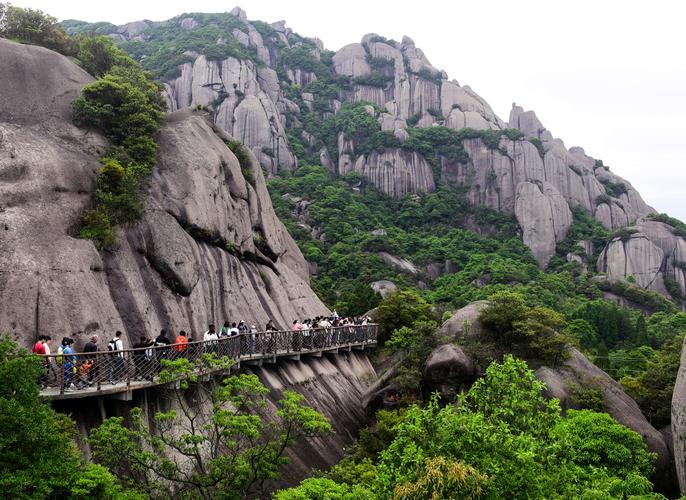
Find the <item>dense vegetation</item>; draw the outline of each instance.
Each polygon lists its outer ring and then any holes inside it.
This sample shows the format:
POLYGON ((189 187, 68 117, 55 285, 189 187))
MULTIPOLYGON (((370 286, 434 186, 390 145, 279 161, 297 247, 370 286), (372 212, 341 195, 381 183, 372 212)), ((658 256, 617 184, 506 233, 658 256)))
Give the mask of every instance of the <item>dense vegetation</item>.
POLYGON ((279 500, 379 498, 626 498, 636 495, 646 498, 657 498, 648 479, 652 471, 655 455, 648 453, 640 435, 614 422, 609 415, 588 410, 572 411, 562 418, 558 401, 543 397, 544 387, 525 363, 507 356, 502 364, 492 363, 484 376, 454 405, 441 407, 435 398, 423 406, 413 404, 400 412, 382 411, 377 416, 377 429, 363 432, 358 443, 341 463, 320 477, 305 480, 299 487, 276 493, 279 500))
POLYGON ((72 103, 74 123, 79 126, 90 127, 100 130, 111 142, 111 146, 101 160, 104 165, 98 177, 95 198, 95 208, 85 213, 80 236, 94 240, 103 248, 110 247, 116 239, 115 226, 135 221, 141 216, 143 208, 142 188, 154 165, 158 148, 155 136, 159 129, 165 107, 160 86, 140 66, 105 37, 86 37, 81 40, 77 57, 86 71, 99 79, 83 88, 82 94, 72 103))
MULTIPOLYGON (((185 358, 173 361, 163 360, 162 380, 174 381, 181 379, 178 387, 170 390, 167 396, 172 404, 170 411, 157 411, 148 422, 138 407, 131 411, 131 421, 125 425, 123 417, 110 417, 90 433, 89 441, 95 461, 104 465, 115 474, 126 488, 151 498, 245 498, 264 497, 265 484, 278 477, 283 466, 289 462, 286 453, 291 446, 304 437, 314 437, 330 433, 331 426, 327 419, 303 403, 303 396, 287 389, 276 403, 276 413, 269 418, 260 415, 264 410, 268 390, 254 374, 243 374, 200 383, 194 373, 195 366, 185 358), (207 408, 207 412, 199 412, 197 408, 207 408)), ((213 370, 228 370, 231 363, 215 354, 206 354, 197 363, 213 370)))
POLYGON ((75 444, 76 426, 70 418, 51 409, 50 405, 41 401, 37 381, 45 369, 39 359, 20 348, 6 335, 0 335, 0 424, 4 430, 0 439, 0 487, 5 498, 66 498, 75 499, 98 498, 135 498, 135 495, 125 495, 113 476, 104 467, 86 463, 75 444))
POLYGON ((56 19, 38 10, 15 7, 8 3, 0 3, 0 37, 10 39, 18 42, 39 45, 66 55, 74 56, 79 47, 77 41, 69 37, 62 26, 58 24, 56 19))
MULTIPOLYGON (((500 149, 501 138, 530 141, 543 157, 544 143, 512 129, 502 131, 414 127, 422 115, 410 118, 405 142, 379 126, 380 108, 364 102, 343 105, 334 115, 332 102, 351 90, 352 84, 386 87, 391 79, 392 61, 369 57, 372 74, 354 79, 334 76, 330 51, 318 52, 313 42, 293 34, 288 48, 270 24, 254 22, 275 59, 282 90, 301 109, 286 111, 290 145, 300 160, 298 168, 269 181, 274 207, 307 258, 318 270, 312 285, 323 300, 343 314, 360 314, 377 306, 383 357, 395 352, 402 353, 393 382, 403 395, 398 411, 382 411, 339 465, 275 496, 279 499, 513 497, 651 498, 652 456, 639 435, 614 422, 604 411, 603 393, 591 384, 574 393, 574 406, 585 409, 561 415, 558 401, 544 398, 543 387, 522 359, 554 366, 564 362, 574 345, 623 384, 657 428, 669 423, 671 398, 686 327, 686 317, 666 298, 627 283, 613 284, 591 279, 598 254, 610 237, 630 237, 629 229, 611 234, 580 207, 573 207, 574 223, 545 271, 541 270, 521 240, 515 218, 469 204, 464 192, 441 182, 441 161, 467 163, 463 140, 480 138, 489 149, 500 149), (422 369, 431 350, 444 341, 437 326, 455 310, 481 298, 491 302, 479 317, 489 333, 476 342, 463 342, 488 372, 453 404, 422 391, 422 369), (433 166, 437 192, 392 199, 372 188, 356 172, 337 177, 318 164, 321 146, 334 156, 340 134, 353 143, 356 156, 395 147, 421 154, 433 166), (381 279, 391 280, 401 289, 382 301, 369 285, 381 279), (314 73, 318 78, 301 89, 287 78, 293 68, 314 73), (638 308, 629 309, 602 298, 605 291, 623 297, 638 308), (401 270, 387 254, 408 260, 401 270), (302 91, 315 96, 311 107, 304 103, 302 91), (588 253, 577 242, 586 239, 594 250, 588 253), (582 262, 567 262, 567 254, 579 255, 582 262)), ((286 461, 284 453, 298 438, 331 432, 328 421, 302 403, 302 396, 286 391, 278 402, 278 416, 269 422, 258 415, 267 393, 255 376, 228 377, 221 383, 198 383, 191 376, 170 394, 178 410, 157 412, 148 423, 135 408, 128 423, 121 416, 108 419, 89 437, 96 465, 85 465, 73 443, 73 423, 39 402, 35 382, 43 368, 5 339, 0 339, 0 405, 4 428, 16 430, 0 441, 3 462, 0 483, 11 496, 84 498, 169 497, 178 494, 208 498, 228 498, 263 495, 286 461), (186 401, 189 389, 211 412, 198 416, 186 401), (184 457, 182 466, 170 456, 184 457)), ((156 136, 164 107, 154 76, 167 80, 179 75, 178 65, 202 53, 209 61, 235 57, 262 65, 254 49, 241 45, 231 33, 248 29, 243 21, 229 14, 185 14, 145 29, 145 40, 127 40, 118 47, 105 36, 117 30, 112 24, 68 21, 61 25, 78 39, 70 39, 54 19, 39 12, 0 5, 0 36, 45 46, 75 57, 96 79, 73 104, 74 122, 100 130, 111 142, 98 177, 94 209, 85 214, 81 234, 106 248, 114 243, 116 227, 139 219, 143 209, 142 189, 157 155, 156 136)), ((596 201, 609 204, 628 190, 624 184, 605 181, 606 193, 596 201)), ((164 364, 169 380, 190 374, 187 360, 164 364)), ((686 238, 686 225, 663 214, 655 217, 686 238)), ((438 83, 442 76, 423 69, 417 76, 438 83)), ((241 160, 245 179, 254 184, 254 172, 241 160)), ((227 145, 241 158, 242 146, 233 141, 227 145)), ((427 110, 440 124, 441 110, 427 110)), ((206 358, 203 362, 220 364, 226 361, 206 358)), ((396 43, 377 36, 372 42, 396 43)))
MULTIPOLYGON (((436 193, 406 196, 398 200, 384 196, 353 173, 343 177, 332 176, 326 169, 301 162, 300 168, 268 182, 275 209, 300 246, 306 258, 317 265, 318 270, 312 284, 323 300, 345 314, 361 314, 379 304, 380 299, 368 285, 376 280, 391 280, 405 290, 428 285, 419 295, 434 308, 430 316, 414 312, 419 320, 440 321, 452 311, 476 300, 487 299, 500 293, 515 293, 534 317, 519 318, 518 330, 524 337, 542 332, 557 332, 539 345, 512 343, 513 350, 521 355, 556 360, 561 354, 561 346, 567 343, 579 346, 593 361, 623 383, 655 425, 663 426, 669 414, 670 397, 678 367, 677 346, 686 332, 686 327, 673 304, 660 295, 623 282, 610 288, 655 313, 647 315, 637 309, 628 309, 602 298, 604 283, 593 281, 578 263, 570 264, 562 257, 570 252, 584 255, 591 268, 596 256, 587 256, 574 244, 582 238, 591 241, 596 249, 601 248, 611 235, 579 208, 574 209, 575 222, 570 230, 570 236, 559 244, 557 259, 546 272, 539 269, 529 251, 518 237, 518 226, 512 218, 481 207, 473 208, 459 191, 441 185, 436 193), (418 270, 417 274, 406 273, 385 262, 379 251, 408 259, 418 270), (428 273, 429 264, 438 264, 442 275, 433 279, 428 273), (476 226, 484 235, 469 230, 476 226), (447 260, 449 273, 444 274, 447 260)), ((402 376, 403 384, 416 389, 423 356, 417 356, 415 365, 408 364, 402 376)), ((389 338, 395 329, 412 326, 412 322, 392 321, 382 331, 382 338, 389 338)), ((487 360, 498 359, 491 346, 483 346, 487 360)))

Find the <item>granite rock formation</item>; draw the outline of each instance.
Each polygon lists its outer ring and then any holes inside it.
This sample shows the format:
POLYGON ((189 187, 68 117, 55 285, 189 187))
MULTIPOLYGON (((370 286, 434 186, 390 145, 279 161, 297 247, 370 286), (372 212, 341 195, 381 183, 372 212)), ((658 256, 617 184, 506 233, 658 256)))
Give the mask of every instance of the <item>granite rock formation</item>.
MULTIPOLYGON (((617 177, 579 148, 568 149, 545 128, 534 113, 513 104, 508 123, 496 116, 489 104, 467 85, 461 85, 434 66, 408 36, 399 43, 372 33, 330 55, 330 71, 335 79, 348 79, 348 84, 339 89, 335 98, 330 96, 325 106, 335 113, 344 102, 370 102, 369 111, 379 122, 380 127, 404 143, 410 127, 444 126, 452 129, 501 130, 512 128, 522 131, 523 139, 513 140, 503 137, 498 148, 488 147, 481 138, 462 140, 469 161, 457 164, 441 157, 438 178, 427 159, 415 151, 392 147, 362 154, 344 133, 338 137, 337 151, 326 150, 308 131, 301 132, 307 147, 316 147, 322 164, 337 173, 357 172, 382 191, 392 197, 435 191, 438 181, 466 187, 470 201, 518 216, 525 241, 532 249, 540 265, 545 267, 557 244, 564 237, 571 220, 570 207, 581 206, 609 229, 617 229, 653 212, 629 183, 617 177)), ((323 61, 324 52, 321 42, 296 35, 280 21, 266 28, 249 21, 246 12, 236 7, 231 13, 241 26, 228 35, 254 54, 252 58, 229 57, 213 61, 192 51, 165 86, 171 110, 195 107, 209 108, 215 124, 247 145, 270 174, 295 167, 297 158, 290 146, 289 131, 303 126, 298 117, 314 109, 317 99, 309 87, 319 78, 311 63, 283 62, 286 51, 304 50, 313 61, 323 61)), ((121 28, 114 36, 145 41, 145 28, 134 23, 121 28)), ((175 18, 175 22, 187 31, 200 25, 192 16, 175 18)))
POLYGON ((71 125, 69 103, 91 78, 67 58, 41 48, 0 40, 0 66, 11 69, 0 74, 0 222, 3 237, 0 242, 0 330, 11 332, 26 345, 38 334, 68 335, 80 340, 97 331, 107 337, 117 328, 127 333, 127 342, 133 343, 142 335, 155 335, 161 328, 190 330, 195 337, 202 334, 208 323, 234 319, 262 325, 269 319, 284 327, 296 317, 320 315, 328 311, 309 287, 307 265, 302 255, 274 213, 261 170, 254 156, 246 167, 254 172, 254 185, 245 180, 238 161, 225 144, 226 136, 203 117, 184 110, 170 115, 160 133, 161 147, 142 221, 120 231, 115 252, 98 252, 91 241, 76 238, 81 214, 90 206, 101 153, 107 142, 97 134, 78 129, 71 125), (204 242, 209 234, 224 247, 204 242))

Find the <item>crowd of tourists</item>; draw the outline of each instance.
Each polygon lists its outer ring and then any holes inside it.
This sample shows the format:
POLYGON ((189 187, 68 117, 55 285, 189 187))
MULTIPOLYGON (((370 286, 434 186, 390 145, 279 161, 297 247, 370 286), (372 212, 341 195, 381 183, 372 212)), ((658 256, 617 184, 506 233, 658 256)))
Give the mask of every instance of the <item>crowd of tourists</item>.
POLYGON ((279 329, 271 319, 260 333, 255 324, 248 325, 245 321, 233 322, 225 321, 217 331, 215 324, 209 324, 206 332, 194 336, 181 329, 176 336, 164 329, 153 339, 144 335, 132 346, 131 357, 125 357, 121 330, 116 332, 105 348, 101 348, 99 335, 92 335, 79 353, 74 350, 75 341, 69 337, 64 337, 57 348, 56 354, 52 355, 52 337, 45 335, 40 336, 31 351, 42 358, 43 368, 39 381, 42 387, 61 383, 66 392, 83 389, 96 383, 117 383, 127 376, 133 374, 132 378, 139 380, 151 379, 160 372, 163 359, 176 359, 182 357, 196 357, 203 352, 215 352, 222 355, 233 355, 264 353, 275 353, 279 349, 298 351, 315 349, 340 343, 357 341, 354 329, 336 328, 341 327, 366 325, 372 321, 368 316, 350 317, 340 317, 335 311, 330 315, 301 320, 295 319, 288 330, 279 329), (278 332, 287 332, 287 336, 282 339, 278 332), (133 366, 128 365, 131 358, 133 366))

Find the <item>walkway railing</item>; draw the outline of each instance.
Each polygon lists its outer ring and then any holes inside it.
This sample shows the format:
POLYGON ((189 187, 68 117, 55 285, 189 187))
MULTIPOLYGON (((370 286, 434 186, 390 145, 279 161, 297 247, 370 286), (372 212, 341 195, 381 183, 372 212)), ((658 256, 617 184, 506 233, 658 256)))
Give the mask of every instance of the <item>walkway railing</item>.
POLYGON ((63 354, 52 354, 44 357, 46 362, 46 371, 41 381, 43 387, 41 393, 44 397, 59 398, 79 398, 108 393, 119 393, 160 384, 159 375, 162 368, 162 360, 185 358, 192 362, 199 360, 204 353, 213 353, 220 357, 226 357, 238 363, 242 361, 270 361, 275 362, 277 358, 332 351, 342 348, 363 347, 376 344, 377 324, 367 324, 314 329, 305 332, 279 331, 248 333, 207 341, 203 341, 102 352, 63 354))

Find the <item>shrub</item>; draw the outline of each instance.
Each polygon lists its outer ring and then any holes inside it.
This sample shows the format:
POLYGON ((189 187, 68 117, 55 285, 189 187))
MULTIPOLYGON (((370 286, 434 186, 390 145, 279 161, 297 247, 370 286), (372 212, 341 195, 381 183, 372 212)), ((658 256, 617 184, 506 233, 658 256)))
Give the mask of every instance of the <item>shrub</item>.
POLYGON ((515 292, 507 291, 501 291, 489 297, 491 304, 479 314, 479 318, 482 323, 491 330, 496 341, 503 343, 505 347, 527 357, 540 359, 549 363, 556 364, 567 357, 567 349, 570 339, 560 333, 565 323, 562 315, 548 308, 538 306, 531 308, 527 305, 523 296, 515 292))
POLYGON ((246 149, 237 139, 231 139, 226 142, 227 146, 234 154, 239 162, 240 167, 244 178, 251 186, 256 187, 256 180, 252 162, 246 149))
POLYGON ((99 248, 102 249, 111 247, 116 242, 116 234, 107 214, 102 210, 96 208, 85 212, 81 221, 81 228, 78 236, 81 238, 94 240, 99 248))
POLYGON ((369 73, 371 74, 358 76, 353 79, 353 82, 358 85, 373 86, 371 87, 385 88, 389 82, 393 80, 393 76, 387 76, 380 73, 369 73))
POLYGON ((271 279, 267 273, 263 271, 259 271, 259 275, 262 280, 266 290, 268 294, 270 294, 272 290, 272 283, 271 279))
POLYGON ((379 330, 379 340, 382 344, 389 338, 393 332, 403 327, 409 327, 420 321, 428 321, 432 319, 431 314, 431 306, 414 290, 398 290, 388 295, 381 303, 378 307, 377 312, 378 321, 380 325, 379 330))
POLYGON ((595 200, 595 204, 597 205, 606 204, 609 206, 613 205, 612 204, 612 200, 610 196, 606 194, 602 194, 598 196, 597 196, 595 200))

